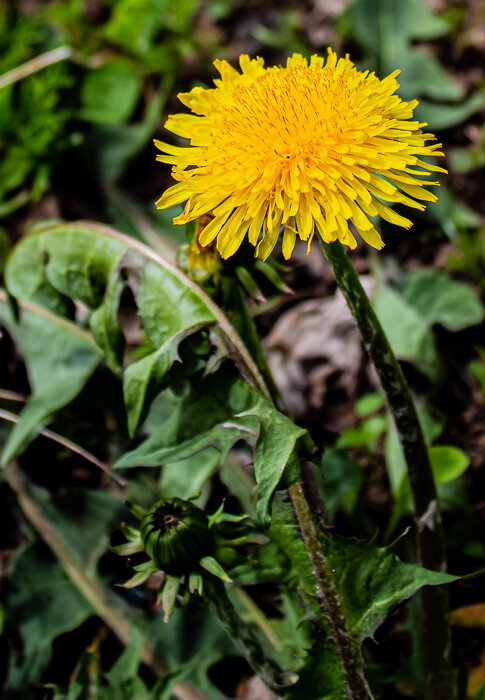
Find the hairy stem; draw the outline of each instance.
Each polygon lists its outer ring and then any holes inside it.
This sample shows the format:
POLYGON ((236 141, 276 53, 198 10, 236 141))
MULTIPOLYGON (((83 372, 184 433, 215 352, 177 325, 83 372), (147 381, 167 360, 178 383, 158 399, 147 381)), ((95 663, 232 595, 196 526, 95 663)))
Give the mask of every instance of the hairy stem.
MULTIPOLYGON (((12 461, 4 470, 6 480, 16 495, 24 515, 34 527, 40 536, 53 552, 70 580, 92 606, 97 614, 114 633, 125 646, 130 642, 131 632, 131 626, 126 616, 126 611, 116 606, 112 600, 103 589, 97 580, 87 574, 77 561, 58 533, 55 527, 45 516, 42 510, 30 494, 27 480, 12 461)), ((156 674, 160 676, 167 672, 166 663, 157 654, 155 649, 144 639, 141 655, 141 661, 153 669, 156 674)), ((196 687, 185 681, 181 681, 175 685, 172 691, 174 696, 179 700, 208 700, 196 687)))
MULTIPOLYGON (((412 397, 404 375, 372 306, 361 284, 357 274, 342 245, 338 241, 330 244, 322 242, 324 252, 334 272, 336 280, 355 319, 365 346, 378 374, 396 424, 406 461, 417 527, 416 531, 418 558, 419 563, 426 568, 439 571, 446 571, 446 546, 436 488, 427 449, 412 397)), ((451 649, 448 590, 443 586, 439 588, 424 588, 421 594, 423 658, 426 700, 441 700, 453 697, 453 679, 451 661, 451 649)))
MULTIPOLYGON (((324 508, 309 478, 310 474, 303 463, 300 483, 295 483, 288 489, 294 514, 303 540, 315 579, 316 593, 322 612, 330 627, 346 684, 346 695, 349 700, 366 700, 370 698, 365 678, 360 649, 351 636, 322 546, 319 534, 324 508)), ((265 357, 255 327, 239 290, 234 287, 232 303, 228 304, 237 311, 241 328, 236 328, 245 339, 249 350, 258 367, 267 387, 267 392, 278 409, 288 413, 265 357)))
POLYGON ((365 679, 359 646, 353 640, 349 630, 325 555, 322 548, 318 529, 301 484, 297 482, 288 489, 301 534, 311 563, 316 582, 316 594, 331 629, 337 653, 340 660, 346 683, 346 693, 348 700, 366 700, 370 698, 365 679))

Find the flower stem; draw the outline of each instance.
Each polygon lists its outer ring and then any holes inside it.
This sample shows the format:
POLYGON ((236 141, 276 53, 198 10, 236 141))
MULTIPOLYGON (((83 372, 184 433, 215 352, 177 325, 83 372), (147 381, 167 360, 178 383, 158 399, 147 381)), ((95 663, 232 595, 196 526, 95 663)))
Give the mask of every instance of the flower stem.
POLYGON ((349 700, 369 700, 370 696, 365 679, 359 646, 352 638, 341 605, 321 543, 318 528, 301 484, 297 481, 289 489, 294 512, 297 519, 301 535, 311 563, 313 572, 316 582, 316 594, 329 624, 346 683, 346 695, 349 700))
MULTIPOLYGON (((355 270, 341 243, 337 241, 330 244, 322 242, 324 252, 333 270, 337 282, 355 319, 365 346, 378 374, 396 424, 406 461, 417 527, 416 531, 418 562, 430 570, 446 571, 446 546, 436 488, 427 449, 412 397, 404 375, 391 347, 388 339, 362 286, 355 270)), ((447 588, 443 586, 438 588, 424 588, 421 594, 422 616, 422 637, 425 695, 426 700, 440 700, 453 697, 453 678, 450 654, 451 645, 449 621, 449 601, 447 588)))
MULTIPOLYGON (((353 640, 345 618, 321 542, 319 530, 323 508, 308 477, 303 464, 300 482, 295 483, 288 489, 294 514, 305 546, 315 580, 316 596, 320 604, 323 615, 330 627, 346 684, 346 695, 349 700, 371 700, 367 687, 359 646, 353 640)), ((236 310, 239 320, 237 329, 246 340, 250 352, 267 386, 267 391, 276 407, 283 412, 288 413, 282 396, 275 382, 261 346, 255 327, 240 292, 233 290, 232 306, 236 310)))

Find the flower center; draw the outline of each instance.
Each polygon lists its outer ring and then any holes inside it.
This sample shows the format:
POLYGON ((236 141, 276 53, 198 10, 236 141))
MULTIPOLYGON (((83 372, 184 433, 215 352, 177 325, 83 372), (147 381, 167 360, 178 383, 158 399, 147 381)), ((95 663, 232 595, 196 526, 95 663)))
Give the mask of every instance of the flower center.
POLYGON ((164 533, 173 528, 177 527, 184 519, 182 509, 176 507, 172 504, 166 504, 156 509, 152 517, 152 525, 153 529, 162 531, 164 533))
MULTIPOLYGON (((348 152, 348 143, 362 143, 367 136, 360 123, 367 114, 366 98, 362 91, 363 74, 337 72, 315 65, 269 70, 263 75, 237 87, 213 112, 212 147, 210 161, 230 163, 245 179, 255 177, 267 167, 283 176, 292 169, 294 173, 311 171, 316 162, 332 164, 335 154, 348 152)), ((372 122, 380 121, 381 115, 374 110, 372 122)))

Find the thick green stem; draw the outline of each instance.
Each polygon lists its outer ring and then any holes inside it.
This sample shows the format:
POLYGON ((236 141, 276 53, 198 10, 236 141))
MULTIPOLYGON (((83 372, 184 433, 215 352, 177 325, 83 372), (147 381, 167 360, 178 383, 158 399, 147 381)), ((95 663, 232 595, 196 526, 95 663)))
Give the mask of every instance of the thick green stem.
POLYGON ((227 594, 223 583, 212 576, 204 576, 204 593, 210 607, 215 613, 230 637, 252 666, 254 671, 259 675, 270 688, 278 693, 285 686, 289 686, 291 682, 274 660, 267 655, 254 629, 243 621, 236 611, 227 594))
POLYGON ((318 529, 301 484, 297 482, 289 488, 289 492, 294 510, 316 581, 316 594, 331 629, 337 653, 340 660, 346 683, 346 695, 349 700, 368 700, 370 696, 365 679, 360 650, 357 643, 352 639, 333 580, 329 566, 321 545, 318 529))
MULTIPOLYGON (((396 424, 406 461, 417 527, 416 533, 419 564, 429 569, 441 571, 446 571, 446 545, 434 479, 428 453, 414 403, 402 370, 393 352, 386 335, 362 286, 356 272, 343 247, 339 242, 329 244, 322 242, 322 247, 333 270, 338 284, 356 321, 365 346, 378 374, 396 424)), ((423 656, 426 700, 440 700, 453 698, 453 679, 450 649, 449 604, 447 587, 424 588, 421 595, 423 656)))
MULTIPOLYGON (((322 505, 314 503, 318 498, 308 481, 308 476, 302 467, 301 483, 295 483, 288 489, 294 514, 307 552, 315 579, 316 593, 324 616, 330 627, 346 684, 346 695, 349 700, 369 700, 370 696, 365 678, 359 645, 354 642, 347 624, 319 536, 322 505)), ((271 373, 262 349, 255 327, 239 290, 234 286, 231 291, 231 298, 228 306, 235 309, 239 321, 236 328, 246 340, 250 352, 265 382, 272 400, 278 409, 287 412, 284 401, 271 373)))

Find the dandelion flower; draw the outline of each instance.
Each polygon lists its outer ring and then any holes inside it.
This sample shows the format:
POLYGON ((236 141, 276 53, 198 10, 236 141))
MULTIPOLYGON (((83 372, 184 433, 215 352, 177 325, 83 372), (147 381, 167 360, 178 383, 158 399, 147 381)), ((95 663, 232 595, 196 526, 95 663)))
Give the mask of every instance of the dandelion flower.
POLYGON ((281 229, 284 258, 290 258, 297 236, 309 245, 316 230, 325 242, 339 240, 353 249, 357 243, 350 226, 369 244, 379 250, 384 244, 371 219, 378 215, 390 222, 408 229, 413 223, 388 206, 398 202, 422 211, 422 201, 434 202, 438 198, 422 186, 440 184, 424 179, 433 171, 447 172, 423 160, 422 156, 441 156, 440 144, 426 145, 435 138, 421 129, 427 125, 411 119, 418 100, 406 102, 396 95, 398 69, 381 81, 374 73, 358 71, 348 57, 338 59, 330 48, 327 60, 314 54, 309 62, 298 53, 287 59, 286 67, 265 68, 261 58, 240 57, 241 74, 225 61, 214 61, 221 76, 211 90, 198 87, 177 97, 193 113, 170 115, 164 127, 170 131, 191 141, 189 146, 181 147, 155 141, 157 148, 164 153, 156 159, 173 165, 172 174, 177 183, 169 188, 157 202, 158 209, 186 202, 184 212, 173 220, 175 224, 185 224, 211 212, 213 218, 201 234, 199 241, 203 247, 214 241, 221 256, 226 259, 236 252, 247 235, 259 258, 266 259, 276 245, 281 229))

